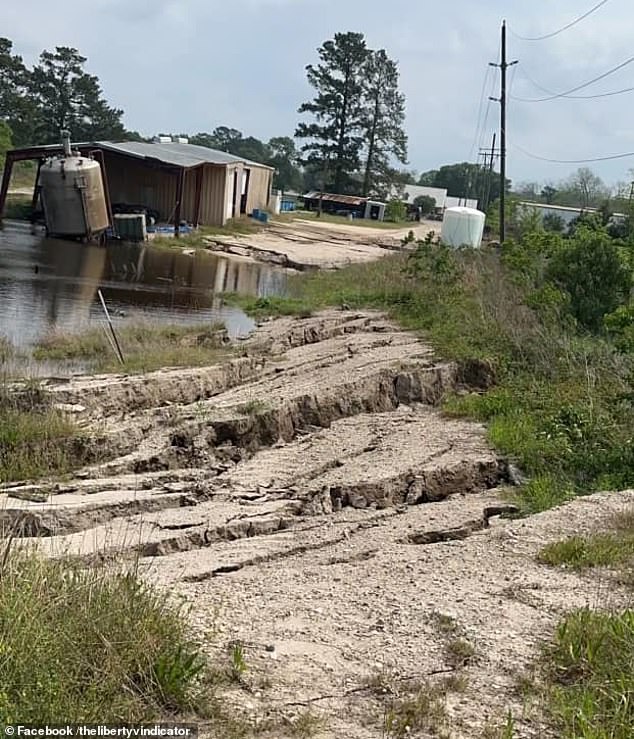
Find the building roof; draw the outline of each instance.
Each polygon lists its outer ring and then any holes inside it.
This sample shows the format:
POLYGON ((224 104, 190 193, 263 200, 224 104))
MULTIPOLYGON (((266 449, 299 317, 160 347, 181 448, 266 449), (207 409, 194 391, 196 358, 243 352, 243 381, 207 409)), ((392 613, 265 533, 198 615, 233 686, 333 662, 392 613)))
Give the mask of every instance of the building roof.
POLYGON ((206 147, 190 144, 171 142, 167 143, 129 142, 120 142, 98 141, 96 146, 105 150, 123 154, 143 159, 149 159, 158 160, 163 163, 186 168, 191 168, 207 163, 217 165, 223 165, 239 163, 273 169, 272 167, 224 152, 206 147))
MULTIPOLYGON (((190 168, 196 167, 202 164, 225 165, 241 163, 273 170, 272 167, 210 148, 189 144, 172 142, 168 143, 96 141, 92 142, 72 143, 73 149, 85 150, 91 148, 100 149, 136 158, 157 161, 163 164, 177 167, 190 168)), ((59 153, 63 147, 57 144, 31 147, 13 151, 21 155, 32 153, 33 157, 52 155, 59 153)))
POLYGON ((365 204, 370 199, 366 197, 346 195, 327 193, 323 193, 323 196, 320 191, 312 191, 305 194, 303 199, 316 200, 321 199, 328 202, 336 202, 348 205, 357 206, 365 204))
POLYGON ((598 209, 591 207, 575 207, 552 204, 541 203, 529 201, 520 201, 520 206, 555 211, 570 212, 579 214, 582 212, 596 212, 598 209))

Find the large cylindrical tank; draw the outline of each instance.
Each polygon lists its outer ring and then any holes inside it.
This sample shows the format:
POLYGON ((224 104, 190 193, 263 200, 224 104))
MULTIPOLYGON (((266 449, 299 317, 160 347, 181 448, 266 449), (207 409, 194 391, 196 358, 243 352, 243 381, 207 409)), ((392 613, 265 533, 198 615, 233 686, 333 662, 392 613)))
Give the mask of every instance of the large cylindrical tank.
POLYGON ((72 154, 48 159, 41 168, 39 181, 47 229, 50 235, 76 237, 90 237, 104 231, 109 225, 101 168, 98 162, 90 158, 72 154))
POLYGON ((484 213, 476 209, 464 207, 453 207, 445 210, 442 226, 441 235, 442 242, 453 247, 467 246, 477 248, 481 245, 486 217, 484 213))

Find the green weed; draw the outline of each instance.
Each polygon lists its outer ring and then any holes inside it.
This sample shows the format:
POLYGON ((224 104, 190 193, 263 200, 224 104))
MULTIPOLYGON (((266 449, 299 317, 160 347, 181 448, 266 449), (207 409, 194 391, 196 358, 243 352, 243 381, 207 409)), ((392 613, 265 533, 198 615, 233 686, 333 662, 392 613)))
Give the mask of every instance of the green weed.
POLYGON ((197 645, 185 633, 184 620, 179 609, 166 605, 164 596, 139 583, 132 574, 117 574, 78 566, 68 561, 50 561, 28 553, 4 549, 0 581, 0 723, 31 722, 36 723, 122 721, 134 723, 202 707, 206 665, 197 645))
POLYGON ((548 545, 541 550, 537 557, 539 562, 552 566, 564 566, 577 570, 603 566, 612 567, 617 567, 634 564, 634 510, 629 510, 613 518, 609 526, 609 531, 583 536, 574 536, 548 545))
POLYGON ((545 651, 545 670, 548 681, 548 709, 558 727, 561 739, 630 739, 634 723, 634 670, 634 611, 628 610, 618 613, 602 613, 584 609, 568 616, 558 627, 554 643, 545 651))

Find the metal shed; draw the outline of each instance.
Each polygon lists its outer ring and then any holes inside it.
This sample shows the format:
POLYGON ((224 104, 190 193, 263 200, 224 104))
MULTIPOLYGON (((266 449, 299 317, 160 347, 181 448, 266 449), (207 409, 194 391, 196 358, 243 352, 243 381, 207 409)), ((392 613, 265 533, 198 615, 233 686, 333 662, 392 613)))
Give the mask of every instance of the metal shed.
MULTIPOLYGON (((124 204, 146 208, 156 212, 163 222, 174 223, 177 234, 179 225, 184 220, 194 225, 224 225, 229 218, 268 207, 274 168, 206 147, 176 142, 163 143, 99 141, 72 145, 84 155, 93 155, 101 162, 109 204, 124 204)), ((8 152, 0 192, 0 221, 3 213, 13 164, 17 161, 38 160, 63 152, 60 145, 20 148, 8 152)))

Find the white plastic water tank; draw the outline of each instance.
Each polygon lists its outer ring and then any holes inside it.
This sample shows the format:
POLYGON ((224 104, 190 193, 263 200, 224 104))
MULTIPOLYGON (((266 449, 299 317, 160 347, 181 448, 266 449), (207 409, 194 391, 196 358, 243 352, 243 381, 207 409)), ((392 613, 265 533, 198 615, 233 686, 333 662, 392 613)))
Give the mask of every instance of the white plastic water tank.
POLYGON ((481 247, 486 215, 482 212, 473 208, 461 207, 453 207, 445 210, 442 226, 441 235, 442 242, 453 247, 469 246, 475 248, 481 247))

